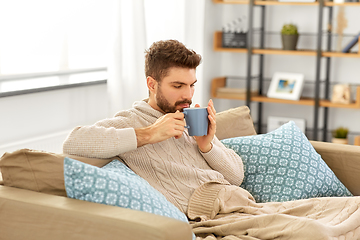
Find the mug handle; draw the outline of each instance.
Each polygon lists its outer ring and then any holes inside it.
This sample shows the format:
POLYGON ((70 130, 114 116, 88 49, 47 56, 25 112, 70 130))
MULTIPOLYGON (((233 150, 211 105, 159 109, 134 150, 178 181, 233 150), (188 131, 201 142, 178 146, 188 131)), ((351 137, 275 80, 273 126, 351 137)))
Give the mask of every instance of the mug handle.
MULTIPOLYGON (((183 127, 185 127, 185 128, 189 129, 191 127, 187 125, 183 127)), ((187 112, 185 111, 182 113, 185 115, 187 115, 187 112)))

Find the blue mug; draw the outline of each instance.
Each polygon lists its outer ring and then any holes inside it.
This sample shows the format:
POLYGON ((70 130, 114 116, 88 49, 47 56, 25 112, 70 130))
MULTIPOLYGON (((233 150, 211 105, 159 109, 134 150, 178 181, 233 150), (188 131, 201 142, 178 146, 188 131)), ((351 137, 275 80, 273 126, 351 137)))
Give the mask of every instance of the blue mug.
POLYGON ((208 131, 208 113, 207 108, 203 107, 205 108, 197 107, 199 108, 185 108, 184 107, 183 112, 185 116, 186 125, 185 128, 188 128, 189 135, 192 136, 202 136, 207 135, 208 131))

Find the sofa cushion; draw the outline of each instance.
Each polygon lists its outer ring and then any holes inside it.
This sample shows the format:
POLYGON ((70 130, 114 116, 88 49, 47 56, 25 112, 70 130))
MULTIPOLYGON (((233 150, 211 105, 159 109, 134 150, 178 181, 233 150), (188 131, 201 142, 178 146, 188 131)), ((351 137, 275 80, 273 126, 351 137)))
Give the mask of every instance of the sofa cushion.
POLYGON ((271 132, 254 136, 239 137, 222 140, 223 144, 232 149, 241 156, 244 164, 244 180, 241 186, 250 192, 254 197, 257 202, 281 201, 285 201, 317 197, 344 196, 352 196, 348 189, 341 183, 333 172, 326 164, 318 153, 317 153, 301 130, 296 126, 294 122, 290 122, 271 132))
POLYGON ((3 182, 5 186, 15 187, 25 189, 51 194, 63 196, 66 196, 64 184, 63 165, 64 158, 68 156, 80 161, 96 166, 101 167, 105 165, 115 158, 103 159, 87 158, 63 154, 59 154, 42 151, 26 149, 22 149, 11 153, 5 153, 0 160, 0 167, 3 179, 3 182))
POLYGON ((177 219, 181 221, 188 222, 187 217, 171 203, 159 192, 152 187, 148 182, 136 174, 124 164, 117 160, 113 160, 102 168, 97 167, 74 160, 70 158, 64 158, 64 175, 66 192, 68 197, 76 199, 109 205, 123 207, 169 217, 177 219))
POLYGON ((249 108, 246 106, 240 106, 242 107, 233 108, 220 112, 216 114, 217 129, 216 134, 217 138, 220 140, 227 138, 237 137, 241 136, 256 135, 256 132, 254 127, 252 118, 251 117, 249 108))

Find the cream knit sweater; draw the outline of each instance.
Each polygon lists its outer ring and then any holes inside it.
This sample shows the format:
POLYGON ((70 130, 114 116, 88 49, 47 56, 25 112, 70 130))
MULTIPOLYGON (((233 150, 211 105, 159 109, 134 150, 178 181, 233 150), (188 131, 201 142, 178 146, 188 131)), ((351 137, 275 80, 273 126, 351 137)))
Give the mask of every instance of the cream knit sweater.
POLYGON ((156 189, 162 193, 165 197, 183 212, 187 213, 188 200, 196 188, 207 182, 212 181, 227 184, 240 185, 244 177, 242 159, 232 150, 228 149, 215 137, 213 141, 213 147, 208 153, 203 153, 198 149, 197 144, 194 138, 189 135, 186 129, 180 139, 171 138, 159 143, 145 145, 141 147, 137 148, 137 141, 134 129, 149 126, 164 114, 154 109, 145 101, 135 102, 132 109, 117 113, 114 118, 106 119, 98 122, 91 126, 76 127, 70 134, 64 143, 63 148, 64 153, 87 157, 108 158, 115 156, 120 156, 123 160, 133 171, 146 180, 156 189))

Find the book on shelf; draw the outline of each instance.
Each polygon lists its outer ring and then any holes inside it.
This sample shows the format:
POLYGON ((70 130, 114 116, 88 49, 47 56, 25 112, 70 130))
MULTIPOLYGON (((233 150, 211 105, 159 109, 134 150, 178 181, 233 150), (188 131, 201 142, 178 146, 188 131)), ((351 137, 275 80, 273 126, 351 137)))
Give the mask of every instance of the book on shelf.
POLYGON ((344 53, 348 53, 351 49, 353 47, 357 44, 355 43, 358 43, 360 35, 360 33, 358 34, 343 48, 342 52, 344 53))
MULTIPOLYGON (((242 97, 246 97, 247 91, 247 89, 243 88, 236 88, 222 87, 217 89, 217 94, 224 94, 230 96, 242 97)), ((254 89, 250 91, 252 97, 258 95, 258 94, 257 90, 254 89)))

